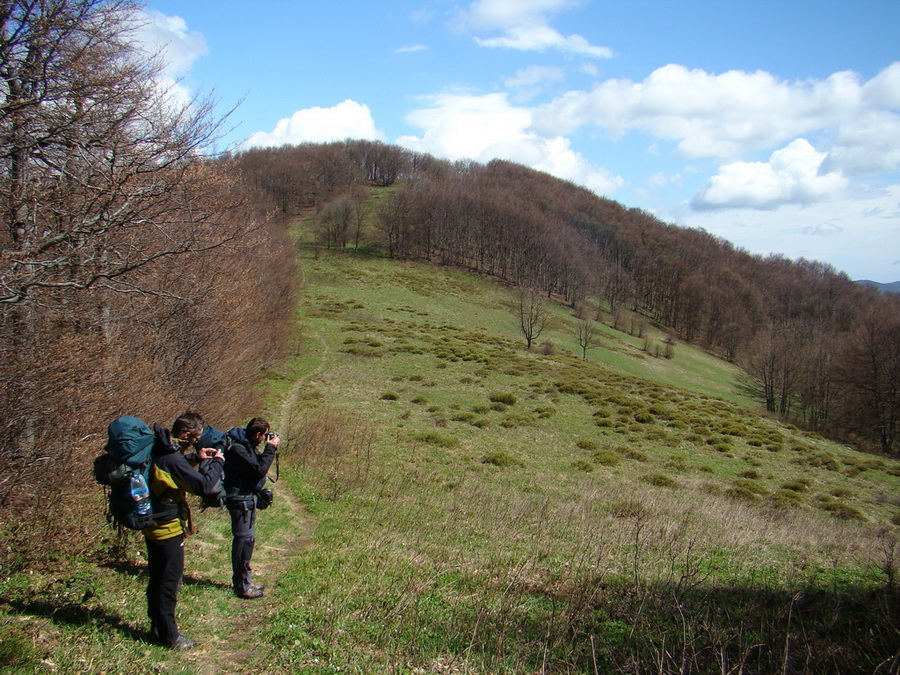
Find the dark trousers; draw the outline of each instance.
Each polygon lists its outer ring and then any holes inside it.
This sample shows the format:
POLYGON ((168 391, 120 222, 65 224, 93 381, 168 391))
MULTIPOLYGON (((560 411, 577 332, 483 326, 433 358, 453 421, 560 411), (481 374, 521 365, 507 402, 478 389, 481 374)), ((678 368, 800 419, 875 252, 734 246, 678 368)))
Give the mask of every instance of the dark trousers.
POLYGON ((250 564, 255 544, 255 529, 256 507, 255 496, 251 495, 244 497, 237 497, 226 500, 226 505, 231 517, 233 539, 232 544, 232 582, 235 591, 240 593, 249 590, 252 585, 252 576, 250 564))
POLYGON ((178 637, 178 630, 175 618, 175 609, 184 571, 184 536, 179 536, 159 541, 146 539, 149 579, 147 590, 148 614, 152 628, 156 630, 162 644, 171 644, 178 637))

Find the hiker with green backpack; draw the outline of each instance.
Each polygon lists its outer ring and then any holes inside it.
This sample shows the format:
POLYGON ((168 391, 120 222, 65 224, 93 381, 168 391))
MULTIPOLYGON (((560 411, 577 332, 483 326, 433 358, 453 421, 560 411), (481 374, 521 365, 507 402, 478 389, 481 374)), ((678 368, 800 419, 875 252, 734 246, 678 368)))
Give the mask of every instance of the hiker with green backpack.
POLYGON ((200 414, 188 411, 175 420, 171 431, 153 423, 152 429, 141 419, 131 416, 117 418, 107 426, 108 441, 103 452, 93 462, 94 479, 107 488, 107 519, 118 527, 141 531, 145 537, 148 565, 147 609, 153 638, 167 647, 181 649, 192 647, 197 643, 178 631, 174 613, 184 569, 183 541, 193 530, 187 498, 188 493, 201 496, 205 504, 220 503, 224 496, 222 481, 224 458, 222 450, 213 443, 203 444, 211 435, 203 436, 204 422, 200 414), (184 454, 193 444, 197 450, 189 455, 184 454))
POLYGON ((204 460, 196 469, 182 453, 200 438, 205 423, 198 413, 187 412, 175 420, 170 431, 157 424, 152 425, 154 438, 149 486, 152 502, 158 503, 160 508, 177 505, 177 513, 170 518, 162 517, 152 526, 143 529, 147 548, 149 580, 147 589, 148 613, 151 623, 151 631, 161 644, 176 649, 192 648, 196 643, 178 630, 175 618, 175 608, 184 570, 184 540, 193 530, 186 494, 191 493, 206 499, 212 497, 219 488, 225 460, 220 449, 202 448, 197 451, 197 459, 204 460))

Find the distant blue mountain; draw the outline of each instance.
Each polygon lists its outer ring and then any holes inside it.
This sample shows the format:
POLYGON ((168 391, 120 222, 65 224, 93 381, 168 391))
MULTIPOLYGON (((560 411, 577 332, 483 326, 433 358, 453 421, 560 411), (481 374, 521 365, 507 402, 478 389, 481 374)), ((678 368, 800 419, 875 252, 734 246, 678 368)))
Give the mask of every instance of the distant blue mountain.
POLYGON ((900 281, 889 283, 881 283, 868 280, 859 280, 854 283, 871 286, 883 292, 894 293, 900 294, 900 281))

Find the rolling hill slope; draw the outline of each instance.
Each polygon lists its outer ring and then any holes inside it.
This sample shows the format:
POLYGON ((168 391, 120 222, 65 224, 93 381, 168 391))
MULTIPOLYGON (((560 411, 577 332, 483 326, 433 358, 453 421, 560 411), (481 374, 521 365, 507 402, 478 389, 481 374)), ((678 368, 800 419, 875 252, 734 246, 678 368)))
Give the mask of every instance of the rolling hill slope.
POLYGON ((179 625, 201 643, 198 649, 181 654, 153 645, 146 632, 143 544, 108 536, 90 559, 65 560, 60 571, 37 570, 0 579, 0 668, 8 671, 246 673, 722 673, 896 673, 900 467, 896 461, 857 452, 762 416, 735 388, 733 367, 685 345, 675 345, 673 359, 655 358, 644 340, 598 324, 603 340, 582 359, 569 308, 553 306, 554 323, 527 352, 505 289, 491 280, 430 265, 301 249, 304 290, 289 358, 264 373, 268 416, 284 438, 274 505, 259 516, 254 567, 267 595, 249 605, 230 590, 229 519, 225 510, 194 511, 201 532, 189 540, 185 584, 179 598, 179 625))
POLYGON ((301 352, 286 371, 273 375, 274 392, 304 372, 316 371, 296 405, 286 455, 301 468, 293 480, 307 492, 309 508, 320 517, 316 549, 282 580, 285 592, 303 597, 302 607, 284 607, 275 614, 270 634, 280 667, 319 658, 334 667, 384 671, 412 662, 423 672, 562 672, 635 672, 663 663, 660 672, 679 672, 679 664, 694 663, 688 672, 711 672, 717 662, 749 672, 772 672, 786 657, 812 672, 833 658, 837 623, 854 636, 836 646, 842 658, 863 659, 872 667, 891 657, 891 618, 867 614, 863 608, 895 587, 886 552, 896 547, 900 470, 896 462, 855 452, 762 416, 736 393, 730 366, 687 347, 676 346, 673 360, 654 358, 641 350, 640 341, 604 326, 602 344, 583 362, 566 308, 556 307, 556 324, 540 340, 554 345, 526 353, 503 288, 481 278, 431 266, 328 253, 305 261, 301 352), (815 597, 801 620, 794 600, 815 597), (836 621, 823 638, 825 615, 836 621))

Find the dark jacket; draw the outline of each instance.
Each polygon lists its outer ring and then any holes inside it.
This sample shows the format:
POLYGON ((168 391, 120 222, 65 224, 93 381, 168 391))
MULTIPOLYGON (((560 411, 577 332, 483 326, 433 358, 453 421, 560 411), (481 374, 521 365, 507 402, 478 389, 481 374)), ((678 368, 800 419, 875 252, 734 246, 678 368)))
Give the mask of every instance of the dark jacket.
MULTIPOLYGON (((177 444, 172 441, 169 430, 154 423, 153 428, 155 440, 152 452, 153 460, 149 486, 153 503, 153 511, 162 510, 162 505, 169 504, 186 505, 186 497, 188 493, 206 497, 214 496, 217 491, 217 484, 223 472, 223 463, 220 459, 204 462, 199 468, 195 468, 181 452, 177 444)), ((163 540, 185 533, 180 518, 162 521, 156 526, 143 531, 148 539, 163 540)))
POLYGON ((228 435, 231 442, 225 452, 224 485, 227 497, 246 496, 254 494, 265 486, 267 473, 276 456, 277 448, 267 442, 262 453, 258 452, 257 446, 252 444, 247 438, 246 429, 237 427, 229 430, 228 435))

